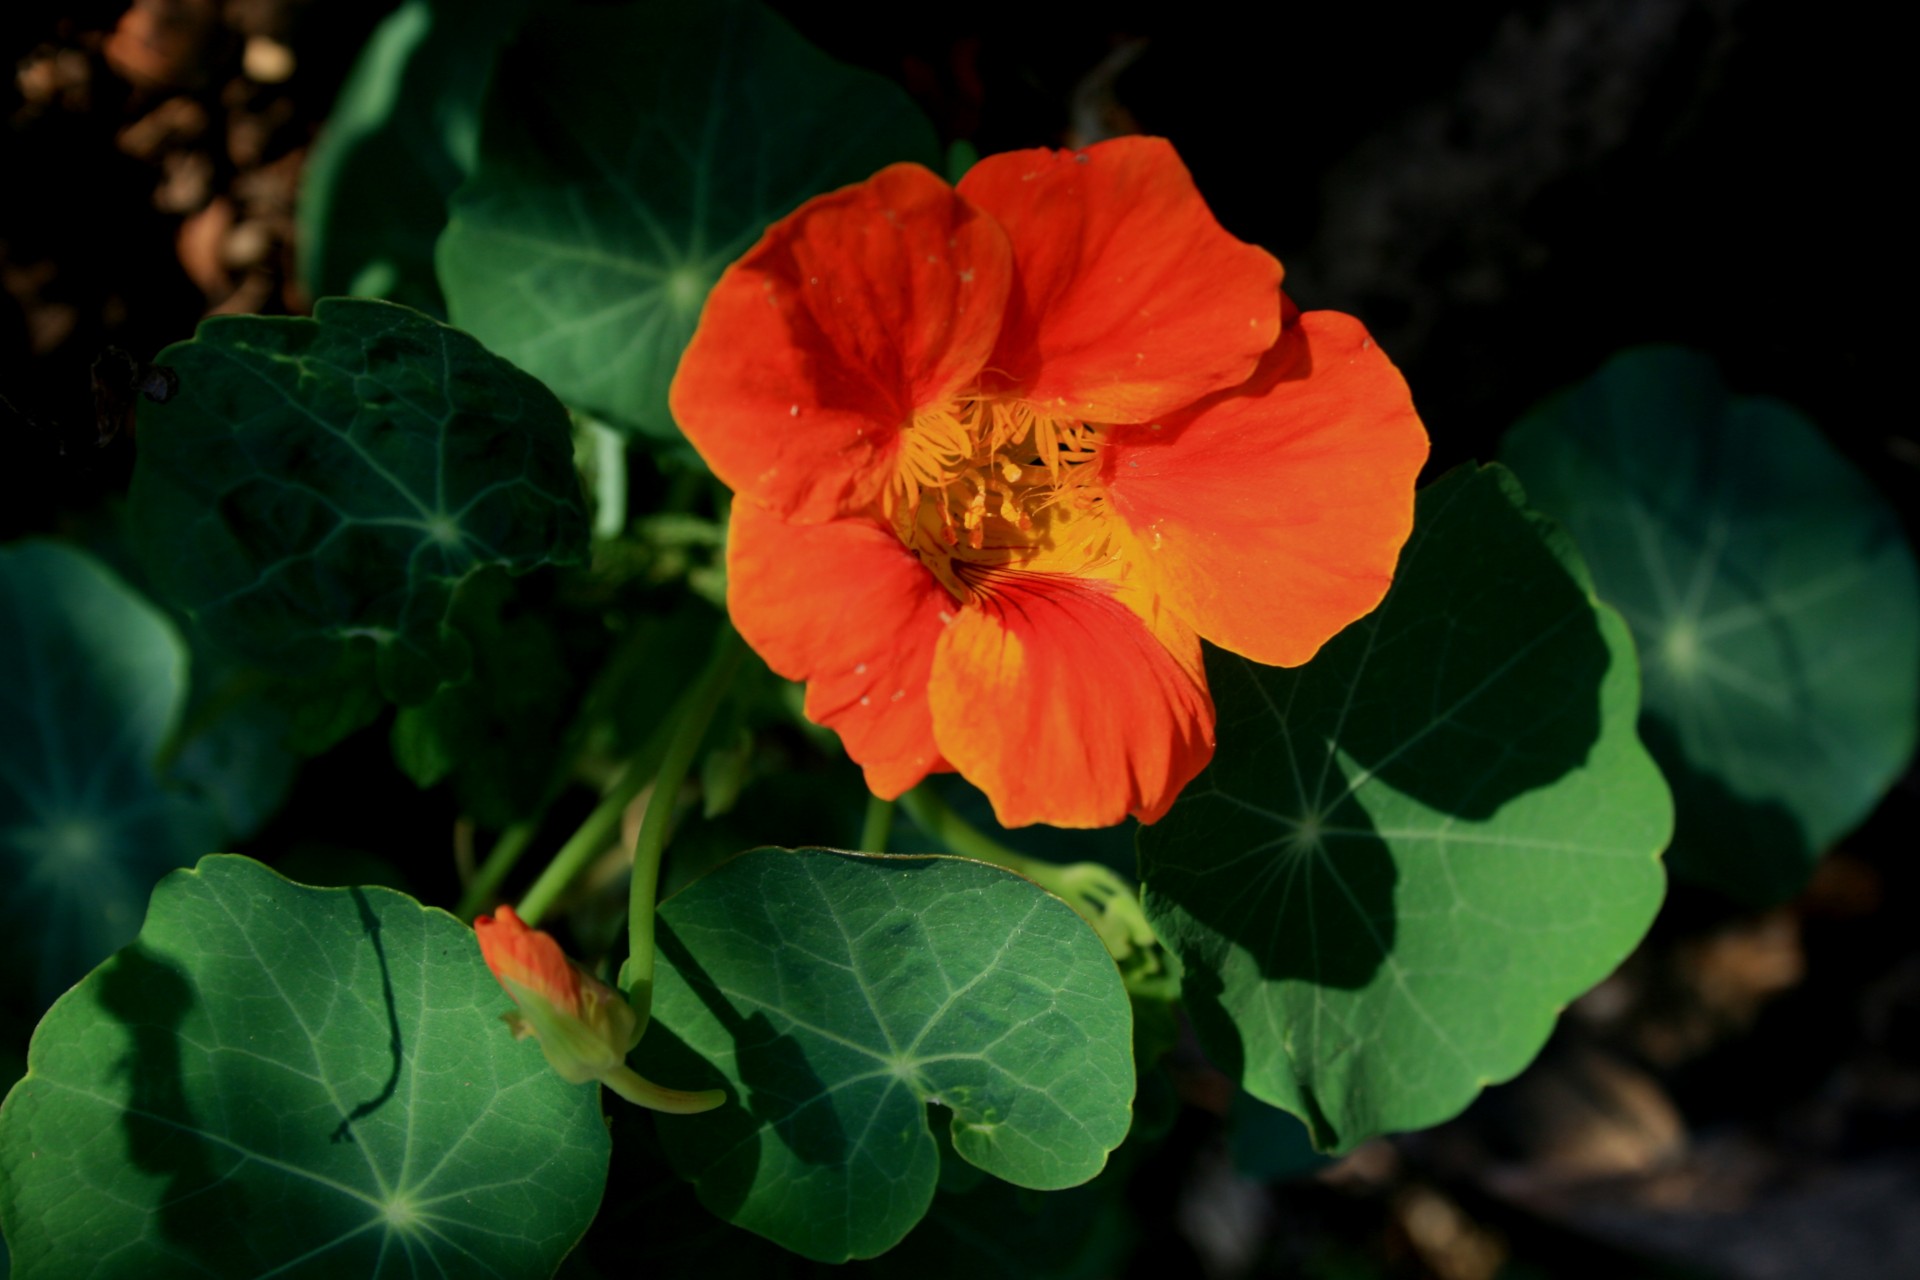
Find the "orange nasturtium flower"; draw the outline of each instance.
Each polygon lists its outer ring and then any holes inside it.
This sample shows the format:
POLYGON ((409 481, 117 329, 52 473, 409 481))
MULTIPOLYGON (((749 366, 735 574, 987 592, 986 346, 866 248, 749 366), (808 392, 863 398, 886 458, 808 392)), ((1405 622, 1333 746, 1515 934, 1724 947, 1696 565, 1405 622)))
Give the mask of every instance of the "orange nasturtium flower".
POLYGON ((548 933, 528 927, 510 906, 502 905, 495 916, 478 916, 473 925, 484 959, 518 1009, 501 1015, 517 1039, 536 1036, 546 1060, 561 1077, 573 1085, 596 1079, 628 1101, 658 1110, 687 1115, 708 1110, 725 1101, 723 1090, 688 1092, 656 1086, 626 1066, 625 1057, 638 1042, 642 1030, 635 1010, 622 995, 575 965, 548 933))
POLYGON ((1413 483, 1428 446, 1403 380, 1355 319, 1333 312, 1298 313, 1280 294, 1281 264, 1220 228, 1168 142, 1131 136, 1077 151, 1026 150, 982 159, 955 188, 907 163, 811 201, 778 223, 715 284, 671 390, 672 410, 689 439, 734 493, 728 558, 730 610, 741 633, 778 673, 807 683, 806 714, 837 731, 876 795, 895 797, 933 771, 956 769, 988 794, 1001 823, 1089 826, 1159 818, 1213 754, 1214 711, 1202 668, 1200 638, 1263 664, 1296 665, 1381 600, 1412 521, 1413 483))

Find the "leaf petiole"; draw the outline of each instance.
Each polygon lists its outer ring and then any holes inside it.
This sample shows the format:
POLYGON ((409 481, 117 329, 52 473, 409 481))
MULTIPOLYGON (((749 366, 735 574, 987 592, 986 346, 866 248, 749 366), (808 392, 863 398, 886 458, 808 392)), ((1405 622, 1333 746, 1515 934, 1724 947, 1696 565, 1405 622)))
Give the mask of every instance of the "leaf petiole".
POLYGON ((1098 862, 1059 864, 1013 851, 964 820, 927 787, 921 786, 902 795, 897 803, 920 828, 957 855, 996 865, 1020 874, 1066 902, 1091 925, 1121 969, 1130 992, 1159 999, 1172 999, 1177 992, 1177 980, 1167 968, 1163 951, 1132 885, 1122 876, 1098 862))
POLYGON ((877 853, 886 851, 886 845, 891 834, 896 806, 896 802, 870 794, 864 818, 858 846, 860 851, 877 853))
POLYGON ((644 812, 635 842, 629 906, 629 955, 621 970, 620 983, 638 1015, 642 1033, 650 1013, 654 966, 654 931, 660 864, 675 799, 746 649, 731 624, 722 624, 706 667, 677 707, 669 723, 671 733, 654 780, 654 793, 644 812))

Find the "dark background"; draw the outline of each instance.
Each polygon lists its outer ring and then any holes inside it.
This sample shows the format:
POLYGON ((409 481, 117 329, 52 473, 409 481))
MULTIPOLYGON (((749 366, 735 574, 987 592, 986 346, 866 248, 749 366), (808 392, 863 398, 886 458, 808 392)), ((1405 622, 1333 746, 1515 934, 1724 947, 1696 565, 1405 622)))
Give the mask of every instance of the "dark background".
MULTIPOLYGON (((1910 55, 1877 8, 1773 0, 1468 0, 1448 5, 1101 5, 775 5, 817 44, 906 84, 942 132, 987 152, 1146 131, 1172 138, 1226 228, 1280 256, 1296 302, 1358 314, 1406 373, 1435 442, 1433 469, 1495 454, 1501 432, 1532 403, 1636 343, 1680 342, 1716 356, 1735 391, 1777 395, 1804 409, 1895 503, 1913 534, 1920 505, 1920 450, 1902 305, 1914 212, 1894 183, 1912 168, 1910 55)), ((1188 1047, 1174 1057, 1190 1109, 1133 1184, 1142 1274, 1506 1277, 1657 1274, 1869 1277, 1920 1274, 1920 888, 1911 865, 1920 788, 1911 773, 1794 904, 1759 914, 1683 888, 1623 972, 1575 1008, 1539 1065, 1440 1131, 1370 1147, 1316 1177, 1264 1187, 1231 1173, 1221 1135, 1225 1094, 1188 1047)), ((82 0, 6 5, 0 24, 0 478, 0 537, 76 530, 124 487, 133 444, 124 430, 102 447, 88 370, 109 343, 148 358, 212 310, 283 312, 308 304, 292 276, 293 206, 302 160, 361 41, 390 4, 369 0, 82 0)), ((332 786, 402 795, 376 732, 317 764, 275 831, 329 832, 332 786)))

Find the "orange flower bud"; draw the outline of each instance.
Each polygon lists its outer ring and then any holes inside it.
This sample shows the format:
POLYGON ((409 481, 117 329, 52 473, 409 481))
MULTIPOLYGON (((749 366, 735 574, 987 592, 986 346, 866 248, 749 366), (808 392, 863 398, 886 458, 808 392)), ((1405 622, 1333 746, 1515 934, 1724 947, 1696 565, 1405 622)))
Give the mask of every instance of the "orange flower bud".
POLYGON ((641 1029, 637 1013, 622 995, 573 963, 549 934, 526 926, 510 906, 502 905, 495 916, 477 917, 473 926, 485 961, 518 1009, 501 1015, 517 1039, 534 1036, 551 1067, 570 1084, 598 1080, 631 1103, 683 1115, 709 1110, 725 1100, 723 1090, 688 1092, 665 1088, 645 1080, 626 1066, 625 1056, 639 1041, 641 1029))

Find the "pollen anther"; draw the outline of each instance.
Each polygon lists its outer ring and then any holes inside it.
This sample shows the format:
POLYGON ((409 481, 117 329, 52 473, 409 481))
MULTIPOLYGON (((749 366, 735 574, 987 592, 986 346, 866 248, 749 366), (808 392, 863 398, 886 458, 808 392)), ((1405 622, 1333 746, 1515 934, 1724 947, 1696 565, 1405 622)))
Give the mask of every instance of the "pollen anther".
POLYGON ((900 537, 961 600, 972 594, 953 561, 997 568, 1065 555, 1064 572, 1101 558, 1105 544, 1089 515, 1099 508, 1099 451, 1102 444, 1097 426, 1037 414, 1029 403, 972 393, 945 405, 916 413, 902 434, 893 482, 883 498, 884 511, 900 537))

